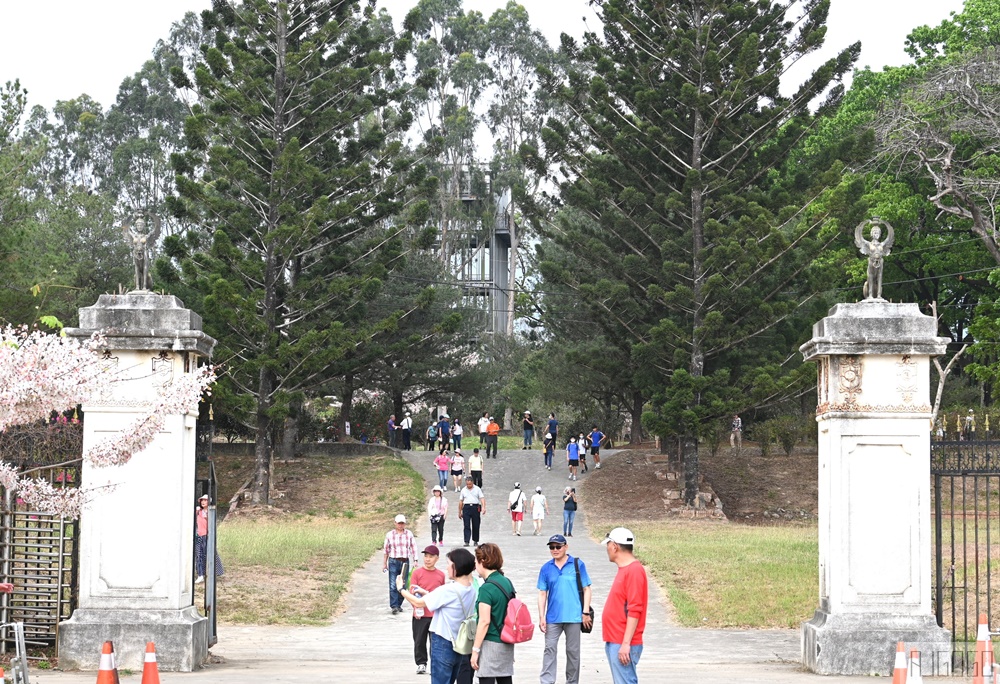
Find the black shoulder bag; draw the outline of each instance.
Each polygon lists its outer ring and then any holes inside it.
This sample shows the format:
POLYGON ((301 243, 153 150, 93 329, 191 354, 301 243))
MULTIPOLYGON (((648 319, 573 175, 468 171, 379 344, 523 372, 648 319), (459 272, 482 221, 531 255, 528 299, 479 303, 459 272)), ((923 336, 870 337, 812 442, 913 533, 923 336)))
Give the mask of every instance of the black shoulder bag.
MULTIPOLYGON (((576 578, 581 606, 581 614, 584 603, 584 592, 579 569, 579 562, 578 558, 574 557, 574 563, 576 574, 576 578)), ((595 623, 595 611, 591 605, 588 612, 589 616, 591 619, 591 623, 589 628, 585 625, 581 623, 581 631, 584 633, 591 633, 595 623)))

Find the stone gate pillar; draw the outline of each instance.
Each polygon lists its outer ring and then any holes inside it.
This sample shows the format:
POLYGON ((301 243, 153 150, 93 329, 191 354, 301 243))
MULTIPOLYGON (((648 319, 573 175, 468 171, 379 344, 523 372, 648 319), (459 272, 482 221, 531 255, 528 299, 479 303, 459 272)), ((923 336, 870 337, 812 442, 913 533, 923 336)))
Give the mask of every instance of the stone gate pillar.
POLYGON ((811 620, 802 624, 802 654, 804 666, 820 674, 890 675, 897 641, 921 651, 924 673, 943 674, 950 663, 951 645, 949 631, 938 627, 931 611, 931 555, 929 358, 944 353, 948 339, 937 337, 935 319, 920 312, 917 304, 897 304, 871 299, 856 304, 838 304, 814 327, 814 337, 800 348, 806 360, 818 363, 819 607, 811 620))
MULTIPOLYGON (((70 619, 59 625, 59 659, 66 669, 98 669, 102 642, 113 639, 119 666, 141 671, 146 641, 155 641, 160 669, 186 672, 200 667, 207 654, 207 620, 194 609, 192 582, 196 427, 197 413, 167 416, 164 427, 149 446, 121 467, 96 468, 85 461, 82 470, 82 486, 87 489, 115 485, 107 492, 96 491, 81 515, 79 545, 79 604, 70 619)), ((209 356, 216 341, 201 331, 201 319, 174 296, 135 292, 123 295, 102 295, 96 305, 80 310, 80 328, 66 329, 66 335, 84 339, 101 330, 107 338, 108 360, 123 381, 117 382, 111 395, 84 406, 83 450, 122 430, 147 413, 161 386, 184 373, 194 372, 199 358, 209 356)))

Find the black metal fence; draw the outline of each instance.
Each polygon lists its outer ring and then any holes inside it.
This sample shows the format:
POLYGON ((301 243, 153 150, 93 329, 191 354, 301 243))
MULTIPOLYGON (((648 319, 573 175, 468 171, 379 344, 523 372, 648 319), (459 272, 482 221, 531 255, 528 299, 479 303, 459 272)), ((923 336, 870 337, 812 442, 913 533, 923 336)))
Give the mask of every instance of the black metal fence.
POLYGON ((948 628, 952 633, 954 657, 953 667, 956 674, 965 672, 974 659, 978 615, 985 613, 993 626, 994 607, 1000 606, 1000 451, 1000 442, 990 438, 989 430, 981 430, 970 439, 941 439, 939 434, 931 443, 931 461, 934 553, 933 566, 933 607, 939 625, 948 628))

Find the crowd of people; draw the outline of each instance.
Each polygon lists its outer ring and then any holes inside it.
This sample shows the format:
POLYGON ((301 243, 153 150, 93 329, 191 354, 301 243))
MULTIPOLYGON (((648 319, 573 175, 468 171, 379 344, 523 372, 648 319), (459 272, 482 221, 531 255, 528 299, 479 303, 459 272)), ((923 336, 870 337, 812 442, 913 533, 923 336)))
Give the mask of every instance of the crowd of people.
MULTIPOLYGON (((412 606, 412 631, 417 674, 431 673, 431 684, 472 684, 475 675, 480 684, 512 684, 516 638, 511 638, 508 610, 518 592, 503 570, 504 557, 497 543, 479 543, 473 551, 457 547, 445 554, 444 570, 437 568, 441 556, 440 543, 433 543, 422 550, 422 564, 417 568, 416 542, 401 514, 385 539, 383 571, 388 572, 391 613, 400 613, 403 599, 412 606), (406 568, 411 562, 415 568, 410 574, 406 568)), ((537 626, 545 641, 539 677, 540 684, 554 684, 557 678, 559 641, 564 641, 566 684, 579 684, 582 635, 595 628, 595 614, 592 606, 593 586, 584 561, 571 555, 567 535, 557 534, 547 538, 549 557, 541 564, 537 578, 537 626)), ((634 555, 635 536, 629 529, 619 527, 610 531, 603 540, 608 559, 618 567, 601 614, 601 638, 615 684, 636 684, 648 603, 647 575, 634 555)), ((442 494, 435 487, 435 498, 442 494)), ((469 479, 467 487, 476 488, 469 479)))
MULTIPOLYGON (((418 674, 430 674, 432 684, 471 684, 476 677, 480 684, 507 684, 512 681, 515 645, 503 639, 508 606, 518 592, 503 570, 503 554, 497 543, 481 541, 481 522, 488 509, 484 482, 490 478, 487 460, 496 454, 495 438, 500 426, 485 412, 478 424, 481 444, 466 458, 454 428, 462 424, 443 413, 424 435, 437 453, 433 461, 438 477, 425 507, 432 540, 418 555, 417 543, 401 514, 385 539, 383 570, 388 573, 390 608, 393 614, 402 613, 404 600, 412 606, 414 658, 418 674), (444 533, 453 509, 461 523, 463 545, 444 552, 444 533), (448 498, 457 494, 454 510, 448 498)), ((587 457, 591 456, 594 469, 601 468, 600 451, 608 438, 595 424, 590 433, 571 437, 564 442, 568 484, 561 492, 562 532, 549 535, 542 531, 553 504, 540 485, 524 490, 520 482, 514 482, 506 501, 513 536, 522 536, 524 518, 531 520, 532 535, 546 537, 550 557, 540 564, 537 581, 537 629, 546 641, 538 675, 541 684, 554 684, 557 676, 557 653, 560 641, 564 642, 567 684, 579 683, 582 635, 595 627, 591 579, 583 561, 569 554, 578 502, 575 480, 588 469, 587 457)), ((637 681, 635 666, 641 654, 647 596, 646 573, 633 554, 634 537, 628 529, 616 528, 603 539, 609 560, 619 567, 600 618, 601 637, 615 684, 637 681)), ((542 468, 551 469, 560 425, 552 413, 544 427, 542 468)), ((535 422, 528 411, 523 418, 523 449, 534 449, 535 422)))

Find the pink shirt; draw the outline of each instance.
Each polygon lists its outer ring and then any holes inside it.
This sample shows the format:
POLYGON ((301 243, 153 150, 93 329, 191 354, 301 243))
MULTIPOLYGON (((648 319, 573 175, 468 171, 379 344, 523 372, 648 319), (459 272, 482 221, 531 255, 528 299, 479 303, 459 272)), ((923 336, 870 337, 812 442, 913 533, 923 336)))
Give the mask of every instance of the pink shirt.
POLYGON ((438 470, 443 471, 447 471, 449 468, 450 461, 448 457, 444 454, 440 454, 435 458, 434 462, 438 470))
POLYGON ((207 520, 208 514, 208 510, 199 508, 196 511, 196 536, 207 536, 208 532, 208 524, 207 520))

